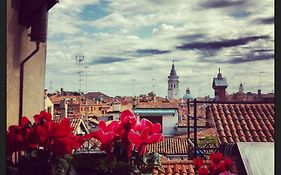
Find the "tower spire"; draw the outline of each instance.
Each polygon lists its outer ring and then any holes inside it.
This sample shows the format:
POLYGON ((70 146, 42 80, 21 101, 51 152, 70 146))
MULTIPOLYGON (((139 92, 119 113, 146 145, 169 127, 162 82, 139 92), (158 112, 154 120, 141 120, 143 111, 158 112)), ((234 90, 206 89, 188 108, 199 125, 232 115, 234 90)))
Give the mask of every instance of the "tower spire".
POLYGON ((175 60, 171 60, 173 61, 172 67, 170 73, 170 75, 168 77, 168 98, 171 99, 177 99, 179 96, 179 82, 177 74, 175 69, 175 65, 174 64, 175 60))

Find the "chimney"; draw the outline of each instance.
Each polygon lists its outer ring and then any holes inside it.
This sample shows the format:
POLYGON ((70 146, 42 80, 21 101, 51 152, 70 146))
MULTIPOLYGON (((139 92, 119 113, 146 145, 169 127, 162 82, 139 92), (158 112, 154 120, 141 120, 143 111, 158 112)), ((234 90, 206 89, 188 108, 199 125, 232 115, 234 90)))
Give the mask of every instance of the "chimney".
POLYGON ((261 89, 258 89, 258 95, 261 95, 261 89))
POLYGON ((64 89, 63 88, 59 89, 61 90, 61 95, 63 95, 64 89))
POLYGON ((65 99, 64 99, 60 101, 60 118, 62 118, 67 117, 67 104, 65 99))

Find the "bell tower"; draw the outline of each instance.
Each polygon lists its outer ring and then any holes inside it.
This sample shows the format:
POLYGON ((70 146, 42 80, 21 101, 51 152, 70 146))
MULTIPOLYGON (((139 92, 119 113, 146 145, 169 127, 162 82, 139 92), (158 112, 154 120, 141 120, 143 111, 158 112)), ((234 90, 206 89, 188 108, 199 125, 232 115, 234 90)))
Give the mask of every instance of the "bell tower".
POLYGON ((220 67, 219 70, 219 74, 218 72, 217 77, 214 77, 213 80, 212 88, 214 89, 215 101, 225 101, 226 99, 226 89, 228 86, 227 82, 225 77, 222 77, 222 74, 220 72, 220 67))
POLYGON ((178 99, 179 97, 179 79, 178 81, 179 75, 178 77, 175 69, 174 60, 173 61, 172 68, 170 72, 170 75, 168 77, 168 99, 178 99))

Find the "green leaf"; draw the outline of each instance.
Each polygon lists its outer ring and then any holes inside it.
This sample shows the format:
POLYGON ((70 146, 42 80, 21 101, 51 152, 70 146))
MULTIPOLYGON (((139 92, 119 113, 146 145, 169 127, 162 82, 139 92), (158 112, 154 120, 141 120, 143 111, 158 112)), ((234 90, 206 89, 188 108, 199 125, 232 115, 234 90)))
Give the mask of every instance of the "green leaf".
POLYGON ((73 158, 72 155, 68 154, 65 154, 64 157, 66 161, 70 164, 73 158))
POLYGON ((31 156, 35 158, 38 156, 38 151, 36 150, 34 150, 31 152, 31 156))

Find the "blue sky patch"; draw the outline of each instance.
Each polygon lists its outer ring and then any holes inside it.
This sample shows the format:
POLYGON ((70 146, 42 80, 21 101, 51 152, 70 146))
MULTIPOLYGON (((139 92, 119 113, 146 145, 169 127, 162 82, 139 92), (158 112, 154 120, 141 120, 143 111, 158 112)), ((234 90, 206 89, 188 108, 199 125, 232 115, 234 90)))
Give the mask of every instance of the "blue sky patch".
POLYGON ((84 20, 90 20, 88 21, 100 19, 110 14, 107 7, 108 3, 107 1, 102 1, 98 4, 96 4, 85 6, 81 13, 78 15, 84 20))

